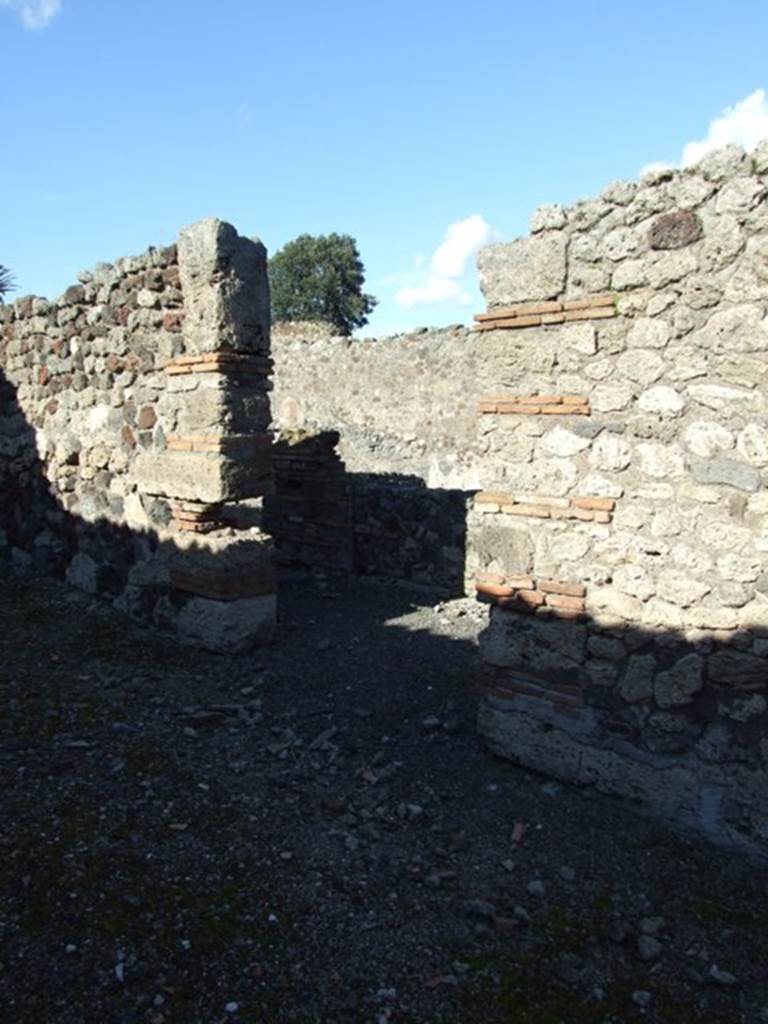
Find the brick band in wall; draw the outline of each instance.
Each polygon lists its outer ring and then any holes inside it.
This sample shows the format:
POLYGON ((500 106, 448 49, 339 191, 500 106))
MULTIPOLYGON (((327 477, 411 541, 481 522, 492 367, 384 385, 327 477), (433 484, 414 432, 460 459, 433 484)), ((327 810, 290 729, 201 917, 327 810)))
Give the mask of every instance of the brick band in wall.
POLYGON ((222 527, 221 516, 223 508, 222 503, 210 504, 199 502, 170 500, 169 505, 171 512, 171 525, 178 529, 186 532, 201 533, 206 533, 222 527))
POLYGON ((179 357, 166 363, 164 369, 167 374, 173 376, 207 373, 223 373, 229 375, 237 375, 267 377, 272 373, 272 360, 266 357, 223 351, 212 352, 179 357))
POLYGON ((586 589, 584 585, 527 576, 507 576, 489 573, 477 573, 475 581, 475 587, 478 598, 508 611, 521 611, 533 614, 538 613, 570 618, 583 616, 586 609, 586 589))
POLYGON ((517 329, 526 327, 554 325, 576 321, 610 318, 617 315, 615 296, 607 294, 573 300, 526 303, 498 309, 475 315, 475 331, 485 331, 499 329, 517 329))
POLYGON ((586 497, 564 498, 533 495, 515 495, 493 492, 479 492, 474 499, 474 509, 483 513, 531 517, 543 519, 565 519, 601 523, 610 523, 616 503, 613 499, 597 497, 586 497))
POLYGON ((589 397, 574 395, 557 395, 545 394, 529 396, 489 396, 482 398, 479 403, 479 413, 484 414, 551 415, 570 416, 588 416, 591 412, 589 397))
POLYGON ((485 663, 480 668, 475 678, 474 684, 476 689, 487 695, 507 700, 519 696, 545 701, 561 714, 576 716, 584 705, 583 688, 577 683, 569 684, 563 681, 540 678, 518 670, 502 669, 485 663))

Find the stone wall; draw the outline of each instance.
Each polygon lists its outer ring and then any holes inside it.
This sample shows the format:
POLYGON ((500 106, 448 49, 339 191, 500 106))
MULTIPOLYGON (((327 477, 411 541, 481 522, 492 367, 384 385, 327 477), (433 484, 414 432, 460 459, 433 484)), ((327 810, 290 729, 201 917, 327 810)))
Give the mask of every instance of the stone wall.
POLYGON ((276 424, 282 429, 339 430, 340 436, 339 452, 349 472, 411 475, 426 481, 430 487, 479 485, 479 477, 473 471, 478 453, 476 406, 483 389, 493 385, 499 360, 504 358, 504 346, 492 345, 497 355, 489 361, 473 343, 474 335, 464 327, 425 331, 378 340, 362 340, 334 337, 310 341, 278 329, 274 333, 275 386, 273 405, 276 424))
POLYGON ((477 259, 488 308, 473 331, 459 328, 370 341, 278 339, 276 346, 275 415, 284 426, 340 430, 339 451, 350 474, 418 479, 431 490, 450 488, 474 497, 466 531, 466 580, 489 605, 489 623, 481 643, 484 689, 479 725, 493 751, 537 769, 635 799, 724 839, 759 845, 768 838, 765 764, 768 757, 768 315, 768 143, 750 156, 733 147, 712 155, 692 170, 655 172, 634 183, 611 184, 597 199, 536 211, 530 237, 485 248, 477 259))
MULTIPOLYGON (((463 593, 467 507, 470 492, 481 485, 476 465, 479 453, 476 406, 482 389, 470 379, 483 371, 483 361, 471 346, 473 335, 466 328, 426 331, 379 341, 366 341, 319 335, 298 325, 277 325, 272 335, 275 376, 273 411, 276 427, 287 436, 335 435, 338 439, 337 487, 344 490, 349 526, 339 537, 345 552, 335 557, 336 565, 347 564, 358 573, 392 577, 453 594, 463 593), (457 372, 467 375, 467 389, 457 387, 457 372)), ((309 506, 289 530, 294 539, 317 533, 309 506)), ((277 522, 270 526, 280 548, 284 531, 277 522)), ((281 473, 277 473, 277 498, 282 494, 281 473)), ((487 387, 492 385, 494 369, 490 368, 487 387)), ((310 554, 304 564, 315 564, 310 554)))
POLYGON ((496 438, 498 458, 473 502, 469 566, 481 597, 491 604, 489 623, 481 644, 487 696, 480 711, 480 729, 495 752, 561 777, 633 798, 734 842, 763 843, 768 837, 765 763, 768 753, 768 500, 768 145, 749 158, 737 149, 721 150, 690 171, 651 174, 636 184, 613 185, 597 200, 537 211, 531 237, 491 247, 480 254, 479 267, 489 309, 481 329, 523 344, 548 366, 521 375, 507 394, 490 395, 480 404, 481 430, 496 438), (569 304, 579 303, 583 320, 567 323, 569 304), (607 313, 606 293, 615 300, 613 314, 607 313))
MULTIPOLYGON (((768 838, 768 700, 768 143, 748 156, 733 147, 711 155, 694 168, 611 185, 597 199, 537 210, 529 237, 483 249, 477 261, 487 305, 473 330, 457 327, 367 341, 333 338, 313 324, 279 328, 273 337, 277 488, 264 513, 285 563, 393 576, 458 592, 469 586, 490 609, 482 644, 480 729, 492 750, 530 767, 632 799, 729 841, 764 847, 768 838)), ((0 525, 20 569, 56 569, 93 592, 106 590, 134 615, 175 627, 198 642, 238 647, 269 631, 275 602, 260 501, 270 477, 268 297, 263 249, 217 221, 181 233, 178 247, 98 270, 55 304, 23 299, 2 312, 0 478, 5 492, 0 525)))
POLYGON ((179 630, 186 639, 213 647, 238 647, 269 636, 276 613, 269 541, 256 525, 235 529, 228 506, 264 493, 270 484, 269 388, 269 300, 264 247, 219 221, 206 221, 182 232, 177 245, 95 268, 54 302, 28 296, 0 309, 0 489, 0 530, 18 570, 28 573, 56 573, 93 594, 106 594, 137 618, 179 630))

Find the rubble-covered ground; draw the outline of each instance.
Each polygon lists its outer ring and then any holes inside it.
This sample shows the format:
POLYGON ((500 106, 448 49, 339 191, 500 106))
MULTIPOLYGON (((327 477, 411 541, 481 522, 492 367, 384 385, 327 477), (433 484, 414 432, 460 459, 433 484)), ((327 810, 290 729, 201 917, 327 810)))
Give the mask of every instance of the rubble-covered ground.
POLYGON ((472 674, 481 610, 465 600, 438 605, 397 586, 294 582, 281 591, 281 622, 274 646, 250 656, 222 657, 180 648, 172 640, 139 629, 57 584, 20 583, 0 568, 0 1004, 12 1024, 188 1024, 300 1022, 508 1022, 512 1024, 621 1024, 638 1021, 684 1024, 757 1024, 768 1020, 767 868, 636 817, 617 803, 554 783, 488 756, 475 734, 472 674))

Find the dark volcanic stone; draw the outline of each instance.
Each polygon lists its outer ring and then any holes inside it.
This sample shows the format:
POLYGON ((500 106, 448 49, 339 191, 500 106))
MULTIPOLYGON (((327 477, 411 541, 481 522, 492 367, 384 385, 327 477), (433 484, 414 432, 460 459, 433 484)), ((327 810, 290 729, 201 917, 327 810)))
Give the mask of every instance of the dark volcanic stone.
POLYGON ((698 217, 690 211, 677 211, 672 213, 662 215, 656 218, 649 231, 649 241, 651 249, 664 250, 681 248, 696 241, 701 237, 702 229, 698 217))
POLYGON ((66 289, 64 296, 64 304, 69 305, 82 303, 85 297, 84 288, 80 285, 73 285, 66 289))

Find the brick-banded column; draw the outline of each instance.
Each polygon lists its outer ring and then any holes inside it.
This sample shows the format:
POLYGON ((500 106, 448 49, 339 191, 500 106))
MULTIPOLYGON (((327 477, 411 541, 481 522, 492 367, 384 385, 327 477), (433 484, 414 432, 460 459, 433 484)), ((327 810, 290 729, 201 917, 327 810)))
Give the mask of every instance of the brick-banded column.
POLYGON ((211 218, 181 231, 178 242, 179 273, 184 302, 182 350, 164 364, 166 388, 157 408, 166 439, 164 451, 139 455, 134 475, 140 491, 166 500, 169 508, 170 581, 182 605, 177 622, 180 635, 191 642, 217 650, 238 650, 270 639, 275 623, 276 605, 271 541, 259 524, 259 501, 272 487, 269 391, 271 387, 270 308, 265 248, 260 242, 240 236, 231 225, 211 218), (242 517, 242 503, 248 503, 250 516, 242 517))

